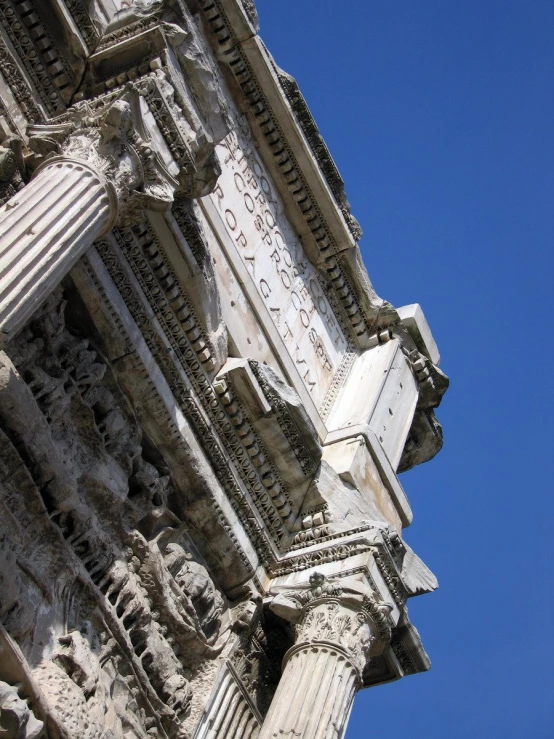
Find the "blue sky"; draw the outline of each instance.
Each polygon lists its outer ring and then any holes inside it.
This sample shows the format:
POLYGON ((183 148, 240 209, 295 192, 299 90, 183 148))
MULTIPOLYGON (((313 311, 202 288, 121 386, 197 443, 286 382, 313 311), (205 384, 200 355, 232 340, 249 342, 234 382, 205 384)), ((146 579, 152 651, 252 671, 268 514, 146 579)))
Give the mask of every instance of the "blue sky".
POLYGON ((552 386, 553 343, 554 145, 554 2, 540 0, 366 0, 257 0, 262 36, 279 64, 297 79, 344 178, 352 208, 364 230, 361 249, 377 292, 397 306, 418 301, 423 307, 442 354, 441 368, 451 376, 451 386, 438 412, 446 439, 439 457, 401 477, 414 511, 414 522, 404 535, 440 579, 439 592, 410 600, 410 614, 434 663, 430 672, 364 692, 357 697, 346 739, 376 736, 383 730, 389 739, 545 739, 554 737, 554 649, 552 433, 554 414, 552 386))

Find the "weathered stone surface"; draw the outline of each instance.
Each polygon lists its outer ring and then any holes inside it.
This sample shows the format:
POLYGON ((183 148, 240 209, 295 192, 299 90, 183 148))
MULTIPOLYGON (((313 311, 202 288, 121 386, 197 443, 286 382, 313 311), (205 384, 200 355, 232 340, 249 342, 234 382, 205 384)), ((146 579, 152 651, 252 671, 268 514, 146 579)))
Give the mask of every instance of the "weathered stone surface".
POLYGON ((436 578, 400 536, 413 514, 396 473, 433 457, 443 442, 435 411, 448 385, 434 340, 418 304, 396 310, 373 290, 356 242, 362 233, 348 206, 343 183, 295 81, 276 66, 257 34, 257 13, 251 0, 134 0, 47 0, 41 3, 1 0, 0 21, 10 44, 0 41, 0 320, 3 332, 0 368, 0 735, 16 739, 117 739, 158 737, 202 739, 341 738, 356 690, 428 669, 430 663, 406 610, 406 599, 436 589, 436 578))
POLYGON ((438 366, 440 362, 440 354, 426 319, 419 304, 413 304, 398 308, 397 312, 403 324, 408 330, 420 352, 426 355, 433 364, 438 366))

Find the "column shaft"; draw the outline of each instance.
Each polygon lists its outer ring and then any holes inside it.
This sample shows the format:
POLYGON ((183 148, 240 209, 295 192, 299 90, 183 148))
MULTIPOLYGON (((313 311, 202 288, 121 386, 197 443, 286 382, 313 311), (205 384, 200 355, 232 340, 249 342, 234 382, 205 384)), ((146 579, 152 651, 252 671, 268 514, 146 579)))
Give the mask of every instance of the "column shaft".
POLYGON ((116 199, 105 179, 88 164, 80 161, 62 158, 49 162, 39 170, 35 178, 0 210, 0 326, 5 340, 19 330, 93 242, 112 225, 117 209, 116 199))
POLYGON ((312 643, 295 647, 287 655, 285 668, 270 708, 259 735, 259 739, 342 739, 359 680, 357 670, 344 653, 331 644, 312 643))

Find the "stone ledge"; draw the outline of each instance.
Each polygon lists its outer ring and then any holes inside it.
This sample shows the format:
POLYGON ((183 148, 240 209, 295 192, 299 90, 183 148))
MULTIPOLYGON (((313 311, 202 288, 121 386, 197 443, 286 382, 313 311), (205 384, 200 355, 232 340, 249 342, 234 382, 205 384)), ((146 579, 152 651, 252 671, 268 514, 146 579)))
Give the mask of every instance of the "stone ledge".
POLYGON ((413 519, 412 511, 406 495, 391 465, 374 432, 370 427, 364 424, 359 424, 329 432, 323 443, 323 447, 360 436, 364 438, 367 447, 377 467, 383 481, 399 514, 404 527, 408 527, 413 519))

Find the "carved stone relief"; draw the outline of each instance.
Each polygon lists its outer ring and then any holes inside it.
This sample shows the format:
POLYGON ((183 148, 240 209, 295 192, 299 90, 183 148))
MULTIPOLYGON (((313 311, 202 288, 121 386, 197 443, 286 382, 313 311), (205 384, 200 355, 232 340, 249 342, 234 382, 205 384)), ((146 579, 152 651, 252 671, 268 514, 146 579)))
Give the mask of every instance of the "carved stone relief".
POLYGON ((228 233, 231 246, 227 247, 231 261, 238 259, 244 266, 255 287, 256 293, 286 346, 306 387, 317 405, 321 404, 349 347, 347 330, 341 326, 317 271, 308 259, 284 213, 280 197, 270 183, 269 174, 257 155, 252 144, 239 132, 232 132, 217 149, 222 165, 223 172, 211 198, 223 227, 228 233))
POLYGON ((0 407, 3 445, 2 505, 10 519, 18 520, 19 541, 9 529, 1 529, 2 622, 20 645, 52 708, 53 723, 68 726, 68 738, 100 736, 109 727, 114 737, 124 736, 129 722, 136 723, 135 736, 147 736, 152 728, 177 736, 190 706, 191 688, 185 675, 201 661, 218 655, 224 601, 205 567, 195 559, 182 524, 167 506, 173 485, 165 470, 162 457, 144 439, 129 404, 114 383, 108 364, 89 341, 65 326, 63 297, 58 290, 34 319, 7 347, 15 366, 6 357, 3 364, 4 390, 10 389, 11 403, 3 398, 0 407), (51 617, 42 625, 43 602, 60 615, 61 632, 51 631, 51 617), (113 716, 110 695, 121 694, 120 712, 113 716), (37 460, 49 456, 51 472, 37 468, 37 460), (19 428, 26 417, 33 421, 35 428, 19 428), (19 403, 12 403, 16 384, 19 403), (28 519, 28 532, 20 530, 28 519))
POLYGON ((34 715, 28 704, 24 699, 20 697, 17 687, 0 680, 0 735, 5 739, 39 739, 43 734, 43 722, 37 719, 34 715))

